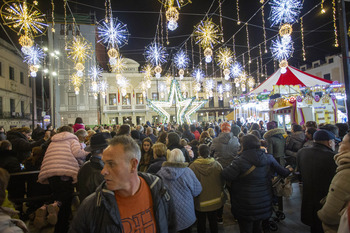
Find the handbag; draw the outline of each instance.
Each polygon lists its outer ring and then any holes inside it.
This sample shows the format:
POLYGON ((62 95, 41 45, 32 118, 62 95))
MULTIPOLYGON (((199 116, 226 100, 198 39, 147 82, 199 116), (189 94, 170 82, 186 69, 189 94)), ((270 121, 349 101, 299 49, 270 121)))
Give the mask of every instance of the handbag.
POLYGON ((274 193, 275 196, 282 197, 289 197, 292 195, 293 191, 291 180, 287 178, 283 178, 278 176, 273 179, 272 185, 274 193))

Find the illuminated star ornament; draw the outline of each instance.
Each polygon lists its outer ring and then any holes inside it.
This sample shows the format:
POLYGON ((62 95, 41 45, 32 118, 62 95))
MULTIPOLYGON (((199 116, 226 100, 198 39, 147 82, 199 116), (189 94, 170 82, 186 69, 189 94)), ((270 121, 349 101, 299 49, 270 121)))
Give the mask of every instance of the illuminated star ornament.
POLYGON ((182 94, 181 95, 181 90, 179 84, 177 80, 173 79, 170 86, 170 90, 167 101, 155 101, 148 99, 147 100, 148 105, 161 116, 164 123, 169 122, 170 118, 170 115, 166 109, 168 109, 172 107, 175 100, 175 102, 177 107, 176 120, 179 124, 183 124, 184 122, 184 116, 189 107, 194 100, 194 98, 184 98, 182 94))
POLYGON ((190 116, 196 112, 206 104, 208 100, 202 99, 204 100, 194 100, 191 104, 191 105, 188 110, 185 114, 185 118, 188 123, 192 123, 191 122, 190 116))
POLYGON ((283 38, 278 37, 278 38, 272 41, 271 50, 273 57, 280 61, 284 60, 288 60, 292 55, 294 51, 293 44, 293 43, 290 38, 291 37, 281 37, 283 38))
POLYGON ((195 79, 197 83, 198 83, 202 82, 205 75, 203 70, 199 69, 195 69, 192 74, 192 75, 195 79))
POLYGON ((6 25, 11 29, 16 32, 20 35, 19 42, 22 47, 22 51, 26 54, 30 51, 28 49, 34 45, 34 37, 44 34, 46 30, 48 25, 47 26, 45 15, 40 12, 35 6, 30 4, 26 1, 22 2, 18 1, 7 1, 2 7, 0 13, 5 25, 6 25))
POLYGON ((182 80, 184 76, 184 69, 186 69, 188 65, 190 60, 189 59, 186 53, 182 50, 175 55, 174 60, 175 66, 176 64, 177 69, 179 69, 179 74, 180 80, 182 80))
POLYGON ((36 77, 39 65, 41 64, 44 59, 46 55, 41 48, 37 45, 31 47, 30 48, 27 53, 24 57, 24 62, 26 62, 29 66, 30 73, 31 77, 36 77))
POLYGON ((157 43, 152 43, 146 47, 144 55, 147 62, 148 62, 155 66, 154 71, 156 74, 156 78, 160 78, 162 70, 161 65, 166 62, 166 59, 168 55, 166 49, 161 45, 157 43))
POLYGON ((165 48, 161 45, 157 43, 151 43, 150 45, 146 47, 145 53, 144 53, 146 61, 151 63, 155 66, 160 65, 166 62, 166 59, 168 55, 165 48))
POLYGON ((189 0, 157 0, 161 3, 162 3, 167 10, 166 11, 166 16, 167 22, 168 20, 167 26, 170 31, 174 31, 178 27, 178 23, 177 22, 179 18, 179 13, 178 9, 182 9, 181 8, 189 3, 193 3, 189 0))
POLYGON ((235 78, 239 76, 240 76, 243 71, 243 68, 239 62, 235 62, 235 63, 231 65, 230 69, 230 73, 233 78, 235 78))
POLYGON ((120 48, 127 44, 129 36, 129 31, 128 33, 127 25, 123 23, 116 18, 111 17, 108 21, 107 23, 105 19, 100 22, 97 27, 99 39, 98 42, 102 42, 102 43, 107 45, 108 48, 120 48))
POLYGON ((279 65, 281 69, 281 73, 283 74, 287 71, 286 67, 288 66, 288 60, 292 55, 294 51, 293 44, 291 36, 292 30, 292 24, 297 20, 302 8, 302 0, 273 0, 270 2, 271 8, 271 13, 270 17, 271 25, 272 26, 279 24, 280 25, 279 34, 276 39, 272 41, 271 48, 271 52, 274 59, 279 61, 279 65))
POLYGON ((270 0, 271 10, 271 14, 269 18, 271 22, 271 26, 272 26, 284 23, 292 23, 296 21, 301 11, 302 7, 302 1, 300 0, 272 0, 271 2, 270 0))
POLYGON ((194 32, 196 43, 200 45, 204 50, 205 61, 209 64, 212 60, 212 55, 213 53, 212 48, 221 40, 221 36, 219 28, 215 23, 213 23, 211 19, 206 19, 208 20, 202 21, 195 27, 195 30, 194 32))
POLYGON ((217 53, 217 62, 220 67, 223 71, 225 79, 226 80, 228 80, 230 77, 230 70, 229 68, 230 66, 233 62, 233 53, 229 48, 225 47, 226 48, 220 48, 217 53))
POLYGON ((69 58, 76 62, 83 62, 91 57, 91 44, 83 37, 79 36, 75 36, 70 42, 67 47, 68 55, 69 58))

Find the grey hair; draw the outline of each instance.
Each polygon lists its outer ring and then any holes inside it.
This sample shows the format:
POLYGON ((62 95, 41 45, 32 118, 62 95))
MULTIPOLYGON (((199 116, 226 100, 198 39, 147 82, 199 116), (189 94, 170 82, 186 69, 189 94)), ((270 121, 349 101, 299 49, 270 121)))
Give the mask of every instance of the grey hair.
POLYGON ((76 131, 75 134, 77 137, 81 137, 79 136, 83 137, 86 137, 88 134, 86 130, 84 129, 80 129, 76 131))
POLYGON ((170 154, 168 158, 169 163, 170 162, 183 163, 185 162, 185 158, 182 151, 181 150, 176 148, 176 149, 171 150, 170 154))
POLYGON ((124 151, 128 158, 130 160, 134 158, 138 160, 139 163, 141 158, 141 153, 140 148, 133 138, 132 140, 132 138, 130 136, 122 135, 120 136, 116 136, 112 138, 112 139, 108 141, 109 146, 112 146, 123 145, 124 151))

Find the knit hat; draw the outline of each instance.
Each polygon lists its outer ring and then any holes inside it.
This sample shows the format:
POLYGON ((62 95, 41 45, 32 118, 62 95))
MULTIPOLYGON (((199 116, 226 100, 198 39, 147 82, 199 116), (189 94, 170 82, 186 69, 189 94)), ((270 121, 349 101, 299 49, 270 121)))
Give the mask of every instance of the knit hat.
POLYGON ((221 131, 231 131, 231 125, 227 122, 225 122, 221 124, 221 131))
POLYGON ((316 141, 327 141, 336 139, 335 135, 331 132, 330 131, 321 129, 321 130, 316 131, 313 136, 313 139, 316 141))

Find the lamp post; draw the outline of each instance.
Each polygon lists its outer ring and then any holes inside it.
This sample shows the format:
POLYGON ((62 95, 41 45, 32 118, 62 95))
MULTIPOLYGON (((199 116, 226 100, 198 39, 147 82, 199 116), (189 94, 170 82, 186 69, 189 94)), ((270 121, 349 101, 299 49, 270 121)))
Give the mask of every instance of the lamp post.
POLYGON ((346 92, 346 101, 347 117, 349 122, 350 116, 350 97, 349 99, 350 93, 350 72, 349 74, 350 69, 349 58, 350 60, 349 53, 349 47, 347 35, 346 20, 346 15, 345 0, 339 0, 337 1, 338 9, 339 25, 340 39, 341 49, 342 53, 343 67, 345 86, 346 92))

